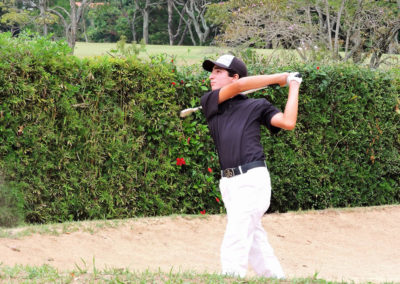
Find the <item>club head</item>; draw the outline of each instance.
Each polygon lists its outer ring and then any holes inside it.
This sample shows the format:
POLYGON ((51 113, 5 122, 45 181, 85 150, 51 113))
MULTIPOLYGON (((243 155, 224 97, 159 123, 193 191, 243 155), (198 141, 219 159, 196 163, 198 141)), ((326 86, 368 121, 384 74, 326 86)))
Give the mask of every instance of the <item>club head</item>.
POLYGON ((200 109, 202 108, 200 107, 196 107, 194 108, 189 108, 185 109, 180 112, 180 116, 181 118, 186 117, 193 113, 194 112, 199 110, 200 109))
POLYGON ((193 108, 189 108, 184 110, 183 109, 180 113, 180 116, 181 118, 186 117, 193 113, 194 112, 193 108))

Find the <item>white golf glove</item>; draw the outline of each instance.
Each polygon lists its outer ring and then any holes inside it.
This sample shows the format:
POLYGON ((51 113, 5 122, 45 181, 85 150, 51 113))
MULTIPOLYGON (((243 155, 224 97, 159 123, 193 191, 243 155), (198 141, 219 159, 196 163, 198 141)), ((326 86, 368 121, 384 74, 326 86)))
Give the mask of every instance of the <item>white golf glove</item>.
POLYGON ((291 81, 295 81, 299 82, 300 85, 302 81, 302 79, 301 74, 298 72, 292 72, 294 73, 289 73, 289 76, 287 78, 287 82, 286 86, 288 86, 290 82, 291 81))

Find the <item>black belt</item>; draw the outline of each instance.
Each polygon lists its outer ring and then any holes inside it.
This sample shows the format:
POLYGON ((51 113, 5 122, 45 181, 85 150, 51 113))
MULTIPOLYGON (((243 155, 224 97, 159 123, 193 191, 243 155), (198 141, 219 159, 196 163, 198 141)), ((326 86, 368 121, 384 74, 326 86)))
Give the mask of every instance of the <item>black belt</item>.
POLYGON ((229 168, 222 170, 221 171, 221 176, 229 178, 234 176, 246 173, 249 170, 258 167, 266 167, 266 165, 265 161, 255 161, 233 168, 229 168))

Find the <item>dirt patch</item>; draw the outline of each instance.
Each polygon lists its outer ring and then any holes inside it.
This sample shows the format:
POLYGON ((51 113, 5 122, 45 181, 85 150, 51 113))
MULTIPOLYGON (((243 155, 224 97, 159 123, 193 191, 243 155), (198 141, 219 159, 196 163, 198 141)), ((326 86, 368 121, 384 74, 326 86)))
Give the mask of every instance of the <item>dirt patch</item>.
MULTIPOLYGON (((97 269, 112 268, 127 268, 133 271, 155 270, 174 271, 220 272, 219 250, 226 224, 226 215, 199 216, 147 218, 126 220, 115 226, 96 227, 92 230, 85 230, 86 224, 82 222, 77 231, 69 233, 61 233, 57 235, 36 233, 20 238, 0 238, 0 263, 9 266, 17 264, 36 265, 48 264, 61 270, 73 270, 77 267, 91 269, 95 266, 97 269)), ((288 277, 309 277, 317 274, 318 278, 335 281, 374 282, 400 282, 400 205, 350 209, 297 212, 264 215, 263 224, 268 233, 268 237, 288 277)))

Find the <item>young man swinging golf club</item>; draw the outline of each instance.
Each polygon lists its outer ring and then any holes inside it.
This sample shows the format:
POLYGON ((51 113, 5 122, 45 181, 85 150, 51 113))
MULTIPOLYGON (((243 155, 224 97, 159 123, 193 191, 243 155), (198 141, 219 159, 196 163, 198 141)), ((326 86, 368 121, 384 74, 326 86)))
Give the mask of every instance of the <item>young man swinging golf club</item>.
POLYGON ((299 73, 286 73, 267 75, 247 76, 247 69, 243 61, 232 55, 223 55, 215 61, 207 60, 203 61, 203 68, 211 73, 209 77, 212 90, 201 97, 201 106, 218 152, 221 169, 221 179, 219 185, 222 197, 227 213, 227 225, 221 248, 222 274, 245 277, 249 263, 259 276, 278 278, 284 278, 284 272, 268 241, 266 233, 263 228, 261 222, 262 217, 269 207, 271 195, 270 177, 265 161, 265 155, 260 142, 261 130, 260 126, 264 124, 271 133, 277 133, 280 129, 293 130, 296 124, 298 109, 298 96, 300 84, 302 80, 299 73), (278 83, 281 87, 289 85, 288 99, 283 113, 265 99, 252 99, 240 93, 248 90, 264 87, 278 83))

